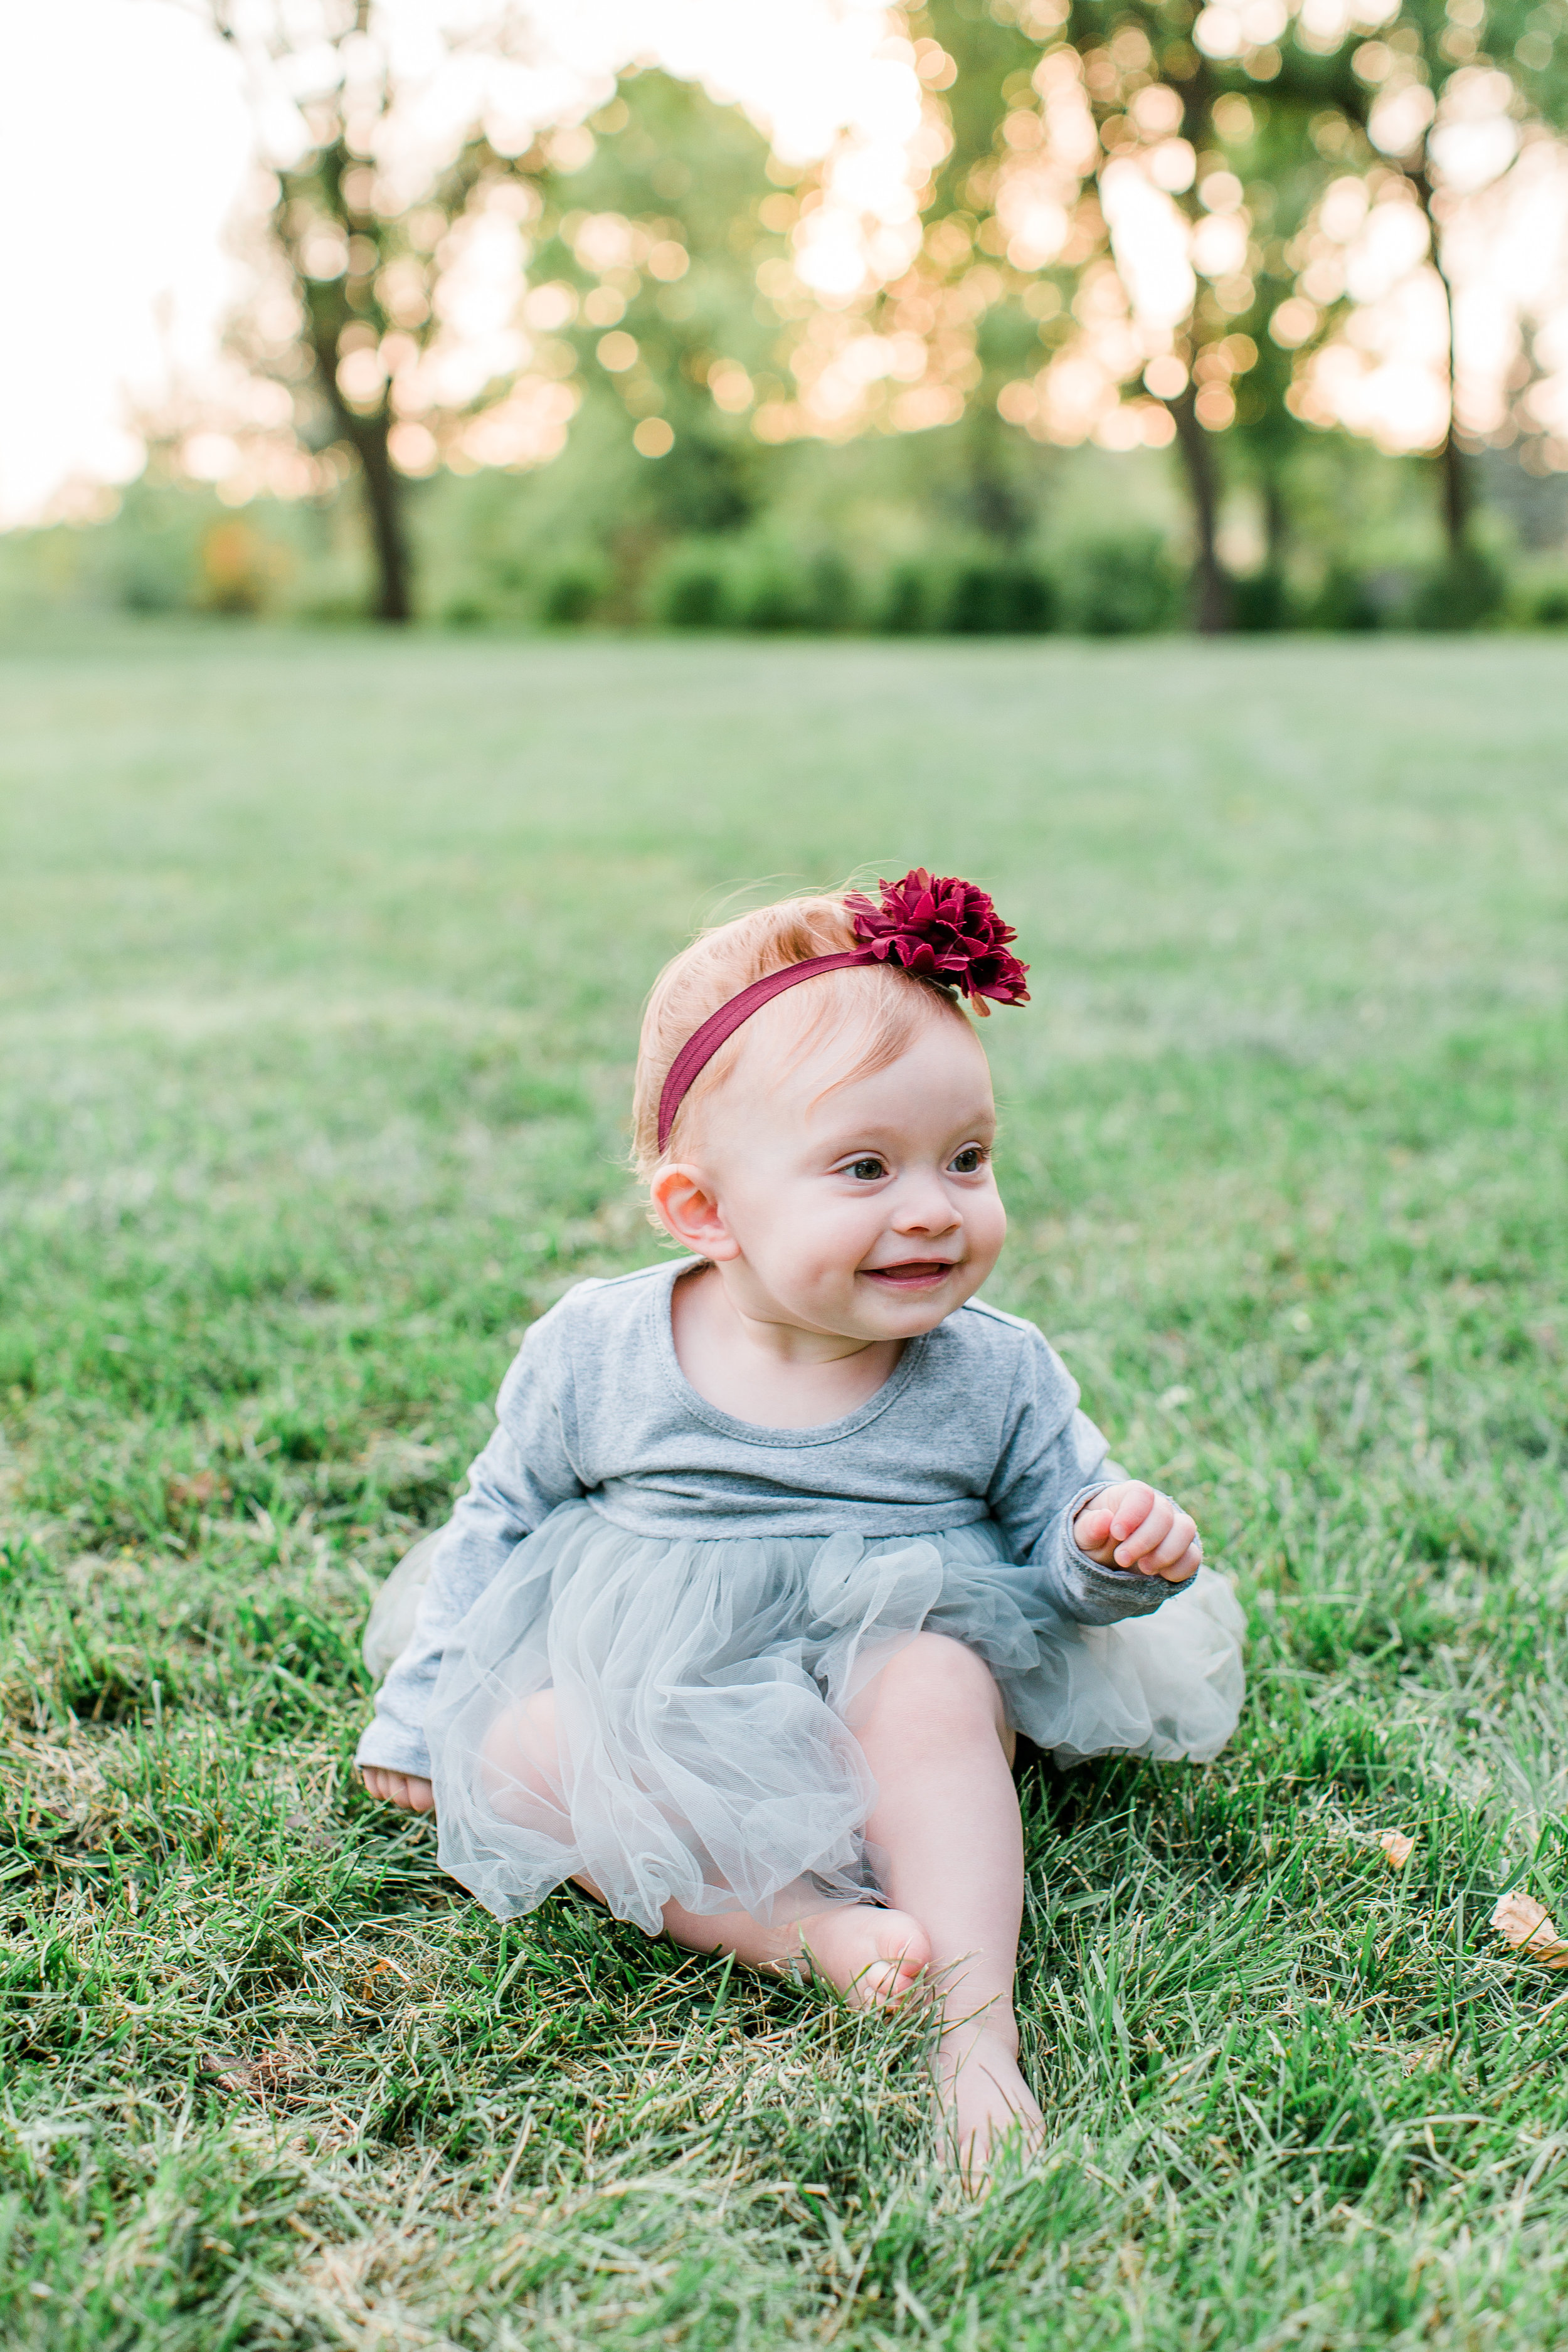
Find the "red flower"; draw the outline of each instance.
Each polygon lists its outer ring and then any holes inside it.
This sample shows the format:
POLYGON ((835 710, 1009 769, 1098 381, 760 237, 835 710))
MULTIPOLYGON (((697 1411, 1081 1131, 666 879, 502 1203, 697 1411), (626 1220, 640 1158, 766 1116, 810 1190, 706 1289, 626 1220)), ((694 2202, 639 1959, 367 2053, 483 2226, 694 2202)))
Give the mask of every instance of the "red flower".
POLYGON ((845 901, 853 917, 856 932, 878 960, 892 960, 911 973, 959 990, 965 996, 1018 1005, 1029 1001, 1025 981, 1027 967, 1007 950, 1017 933, 998 917, 990 895, 976 886, 957 877, 934 878, 923 869, 914 869, 895 885, 882 881, 880 908, 861 894, 851 894, 845 901))

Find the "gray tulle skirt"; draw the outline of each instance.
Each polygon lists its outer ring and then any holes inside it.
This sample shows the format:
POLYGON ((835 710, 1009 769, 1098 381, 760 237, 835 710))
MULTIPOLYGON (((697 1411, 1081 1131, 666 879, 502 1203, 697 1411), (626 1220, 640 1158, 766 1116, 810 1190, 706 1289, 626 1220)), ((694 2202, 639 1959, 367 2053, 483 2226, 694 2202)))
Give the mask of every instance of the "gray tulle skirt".
MULTIPOLYGON (((428 1725, 442 1865, 500 1918, 529 1912, 570 1876, 591 1878, 615 1914, 656 1933, 667 1902, 706 1915, 739 1908, 775 1920, 877 1894, 876 1858, 864 1835, 876 1791, 845 1714, 888 1660, 921 1630, 949 1635, 980 1654, 996 1676, 1010 1723, 1063 1764, 1113 1751, 1166 1759, 1210 1760, 1234 1731, 1243 1696, 1242 1614, 1226 1581, 1207 1568, 1152 1615, 1095 1630, 1064 1619, 1039 1601, 1030 1571, 1009 1564, 989 1521, 914 1538, 652 1538, 622 1531, 586 1502, 561 1506, 523 1545, 459 1625, 445 1654, 428 1725)), ((367 1636, 367 1654, 384 1664, 396 1622, 412 1612, 421 1565, 412 1555, 387 1589, 367 1636)))

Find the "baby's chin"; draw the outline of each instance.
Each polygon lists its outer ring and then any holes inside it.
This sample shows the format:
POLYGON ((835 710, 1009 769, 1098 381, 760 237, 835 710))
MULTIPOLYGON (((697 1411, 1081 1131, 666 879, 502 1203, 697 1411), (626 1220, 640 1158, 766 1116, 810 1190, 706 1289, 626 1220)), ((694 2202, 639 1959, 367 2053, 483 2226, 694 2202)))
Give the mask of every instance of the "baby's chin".
POLYGON ((929 1328, 963 1303, 978 1287, 984 1275, 967 1261, 958 1264, 912 1261, 891 1267, 858 1269, 855 1284, 857 1300, 879 1317, 887 1316, 903 1330, 929 1328))

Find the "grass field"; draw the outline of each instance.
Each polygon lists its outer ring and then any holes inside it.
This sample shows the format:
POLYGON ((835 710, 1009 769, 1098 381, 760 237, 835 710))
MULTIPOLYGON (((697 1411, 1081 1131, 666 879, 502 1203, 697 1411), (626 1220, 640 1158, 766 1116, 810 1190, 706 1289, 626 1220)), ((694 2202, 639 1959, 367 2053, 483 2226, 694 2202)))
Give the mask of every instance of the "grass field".
POLYGON ((4 1774, 0 2331, 17 2347, 1538 2347, 1568 2340, 1568 1977, 1511 1953, 1488 1924, 1500 1891, 1523 1888, 1568 1926, 1568 1613, 1564 652, 1545 641, 1129 646, 387 642, 144 628, 0 649, 0 1349, 4 1774), (1022 1990, 1028 2060, 1051 2122, 1046 2157, 974 2208, 950 2183, 931 2138, 915 2032, 652 1944, 569 1895, 503 1929, 441 1879, 430 1833, 372 1805, 348 1772, 367 1693, 356 1643, 374 1582, 450 1501, 521 1329, 574 1279, 656 1254, 619 1163, 637 999, 660 959, 734 889, 924 864, 990 882, 1035 966, 1035 1008, 993 1022, 1013 1235, 990 1295, 1052 1332, 1124 1459, 1191 1496, 1252 1618, 1252 1699, 1234 1749, 1205 1771, 1110 1764, 1026 1783, 1031 1861, 1022 1990))

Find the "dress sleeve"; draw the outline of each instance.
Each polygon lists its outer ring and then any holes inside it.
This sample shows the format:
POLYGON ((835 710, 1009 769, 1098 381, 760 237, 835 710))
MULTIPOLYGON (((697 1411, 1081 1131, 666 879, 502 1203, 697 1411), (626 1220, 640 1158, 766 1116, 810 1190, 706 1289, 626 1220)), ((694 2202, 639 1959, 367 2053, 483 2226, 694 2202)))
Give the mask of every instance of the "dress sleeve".
POLYGON ((1107 1439, 1078 1405, 1078 1386, 1041 1334, 1028 1327, 1007 1411, 1003 1447, 987 1496, 991 1514, 1007 1538, 1012 1559, 1037 1570, 1046 1600, 1064 1615, 1089 1625, 1103 1625, 1155 1611, 1178 1587, 1135 1570, 1103 1566, 1078 1549, 1071 1532, 1077 1516, 1092 1496, 1130 1475, 1109 1457, 1107 1439))
POLYGON ((374 1699, 374 1716, 358 1745, 357 1764, 429 1778, 431 1769, 424 1727, 447 1638, 521 1544, 560 1503, 580 1497, 585 1490, 573 1458, 568 1369, 556 1307, 531 1328, 505 1378, 498 1399, 496 1432, 469 1469, 468 1488, 443 1531, 418 1607, 412 1640, 392 1666, 374 1699))

